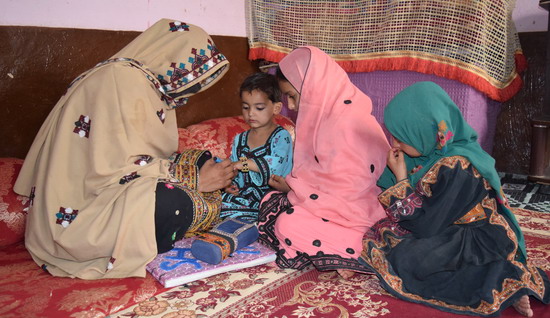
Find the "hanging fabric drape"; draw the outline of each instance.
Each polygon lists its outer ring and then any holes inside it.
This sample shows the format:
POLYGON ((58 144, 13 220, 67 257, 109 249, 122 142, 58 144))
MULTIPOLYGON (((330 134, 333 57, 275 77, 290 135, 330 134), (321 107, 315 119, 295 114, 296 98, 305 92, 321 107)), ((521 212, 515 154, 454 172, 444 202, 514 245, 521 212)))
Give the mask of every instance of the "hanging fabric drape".
POLYGON ((247 0, 247 30, 250 48, 249 60, 262 59, 277 63, 294 48, 307 45, 319 47, 333 58, 348 72, 360 72, 406 70, 441 76, 468 84, 495 100, 503 102, 509 99, 518 92, 522 84, 520 73, 527 66, 511 16, 516 0, 384 0, 299 0, 247 0))

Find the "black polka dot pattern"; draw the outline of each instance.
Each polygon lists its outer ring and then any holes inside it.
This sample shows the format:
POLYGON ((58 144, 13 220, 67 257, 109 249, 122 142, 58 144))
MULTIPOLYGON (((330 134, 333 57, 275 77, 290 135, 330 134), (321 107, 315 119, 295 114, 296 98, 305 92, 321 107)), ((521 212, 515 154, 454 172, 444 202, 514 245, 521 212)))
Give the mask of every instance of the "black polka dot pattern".
POLYGON ((373 173, 375 171, 375 167, 372 163, 370 166, 371 173, 373 173))
POLYGON ((315 156, 314 158, 317 163, 319 163, 319 161, 317 157, 315 156))
POLYGON ((311 194, 310 197, 313 201, 314 200, 318 199, 319 196, 316 194, 311 194))
POLYGON ((350 248, 347 248, 346 251, 348 254, 355 254, 355 253, 354 249, 350 248))
POLYGON ((286 212, 287 214, 291 214, 295 211, 294 210, 293 208, 289 208, 286 212))
POLYGON ((350 100, 346 100, 345 99, 344 104, 350 104, 353 102, 350 100))
POLYGON ((327 222, 329 222, 329 220, 322 218, 322 221, 327 222))
POLYGON ((291 240, 287 238, 285 238, 285 243, 289 246, 293 245, 292 244, 291 240))
POLYGON ((318 240, 314 240, 312 243, 312 245, 317 246, 315 247, 320 247, 321 245, 321 241, 317 239, 318 240))

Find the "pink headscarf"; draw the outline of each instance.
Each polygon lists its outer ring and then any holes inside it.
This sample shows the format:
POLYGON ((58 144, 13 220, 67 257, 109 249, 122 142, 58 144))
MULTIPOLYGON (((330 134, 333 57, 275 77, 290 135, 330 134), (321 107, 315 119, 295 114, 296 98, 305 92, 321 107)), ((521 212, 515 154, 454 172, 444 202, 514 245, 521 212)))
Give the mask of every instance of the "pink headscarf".
POLYGON ((279 63, 281 71, 301 95, 297 120, 293 170, 285 179, 292 189, 287 196, 297 212, 304 209, 315 215, 362 233, 386 214, 376 198, 380 191, 375 183, 385 168, 389 145, 381 127, 372 114, 372 104, 370 98, 351 83, 346 72, 324 52, 315 47, 300 47, 293 51, 279 63))

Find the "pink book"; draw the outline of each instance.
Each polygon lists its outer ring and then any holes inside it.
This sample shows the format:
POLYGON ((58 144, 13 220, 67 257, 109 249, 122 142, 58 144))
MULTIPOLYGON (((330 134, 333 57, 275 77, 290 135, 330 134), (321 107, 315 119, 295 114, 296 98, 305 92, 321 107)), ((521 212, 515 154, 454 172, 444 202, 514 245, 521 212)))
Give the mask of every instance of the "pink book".
POLYGON ((166 288, 180 285, 218 274, 226 272, 269 263, 276 259, 276 255, 274 251, 264 246, 257 241, 246 247, 236 251, 228 258, 218 264, 214 265, 203 262, 194 258, 191 252, 191 244, 195 238, 186 238, 175 243, 175 247, 166 253, 160 254, 146 266, 147 270, 166 288))

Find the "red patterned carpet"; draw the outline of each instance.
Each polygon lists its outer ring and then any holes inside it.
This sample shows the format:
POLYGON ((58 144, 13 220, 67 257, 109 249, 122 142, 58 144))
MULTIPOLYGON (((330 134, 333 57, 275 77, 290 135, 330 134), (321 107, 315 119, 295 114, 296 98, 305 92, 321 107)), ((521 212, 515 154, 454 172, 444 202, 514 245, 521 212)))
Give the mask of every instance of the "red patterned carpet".
MULTIPOLYGON (((133 278, 92 281, 51 277, 36 266, 21 244, 0 250, 0 317, 71 317, 80 318, 103 317, 160 317, 164 318, 187 317, 284 317, 288 318, 335 317, 460 317, 424 306, 401 301, 385 293, 380 287, 376 278, 371 275, 356 275, 348 280, 343 280, 334 272, 322 272, 309 268, 299 271, 279 269, 272 264, 222 274, 174 288, 165 289, 149 275, 144 279, 133 278)), ((530 260, 550 274, 550 213, 536 212, 517 208, 515 212, 524 230, 530 260)), ((533 300, 532 305, 536 317, 550 317, 550 307, 533 300)), ((509 307, 501 317, 519 317, 515 311, 509 307)))
MULTIPOLYGON (((300 271, 281 270, 270 264, 240 271, 222 274, 173 289, 113 315, 112 317, 161 317, 165 318, 180 317, 288 317, 308 318, 313 317, 457 317, 460 315, 447 313, 421 305, 402 301, 390 296, 380 287, 376 278, 371 275, 356 275, 348 280, 344 280, 335 272, 320 272, 311 268, 300 271)), ((532 262, 550 274, 550 214, 525 210, 517 208, 516 214, 524 229, 529 254, 532 262)), ((550 317, 550 307, 533 300, 534 317, 550 317)), ((514 309, 508 308, 501 317, 519 317, 514 309)))
POLYGON ((13 245, 0 249, 0 317, 4 318, 13 317, 52 317, 59 318, 66 317, 83 318, 102 317, 142 301, 165 290, 152 276, 148 275, 146 279, 136 278, 97 280, 93 281, 77 279, 54 277, 39 268, 33 261, 22 243, 18 243, 13 245))

